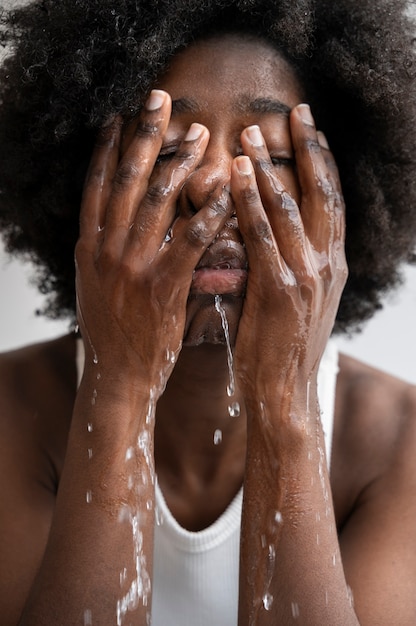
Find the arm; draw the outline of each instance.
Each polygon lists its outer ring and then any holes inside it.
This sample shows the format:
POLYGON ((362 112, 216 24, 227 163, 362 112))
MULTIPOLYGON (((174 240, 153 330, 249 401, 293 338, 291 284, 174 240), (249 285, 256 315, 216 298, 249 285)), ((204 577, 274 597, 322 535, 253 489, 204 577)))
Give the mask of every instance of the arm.
POLYGON ((244 489, 240 573, 240 624, 317 624, 356 625, 358 621, 352 605, 341 559, 329 484, 316 388, 318 365, 332 328, 347 273, 343 247, 344 231, 343 201, 335 166, 328 150, 321 148, 315 128, 304 107, 296 107, 291 114, 291 129, 300 185, 299 203, 294 196, 294 186, 285 185, 290 175, 274 169, 264 143, 250 141, 250 135, 243 132, 242 141, 246 156, 236 160, 232 171, 231 188, 248 254, 250 271, 246 298, 238 332, 235 355, 237 373, 245 393, 248 418, 248 442, 244 489))
POLYGON ((181 347, 187 300, 193 270, 203 252, 227 219, 229 208, 228 192, 221 188, 210 199, 209 204, 190 219, 176 216, 176 201, 184 182, 201 159, 208 141, 208 131, 203 127, 194 124, 170 163, 155 165, 170 117, 170 97, 162 92, 155 92, 141 116, 128 146, 120 158, 121 122, 117 118, 101 133, 87 178, 83 200, 80 237, 76 250, 78 315, 86 353, 85 370, 74 408, 65 462, 44 556, 23 611, 21 625, 70 624, 148 622, 151 604, 154 502, 153 435, 155 404, 167 381, 181 347), (174 221, 174 233, 168 244, 165 236, 174 221))

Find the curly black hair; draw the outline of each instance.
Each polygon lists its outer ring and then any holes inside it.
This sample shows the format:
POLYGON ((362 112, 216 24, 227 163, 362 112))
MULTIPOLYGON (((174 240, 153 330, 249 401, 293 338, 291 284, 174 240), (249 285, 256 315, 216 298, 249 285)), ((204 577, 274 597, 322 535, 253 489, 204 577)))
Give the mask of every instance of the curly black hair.
POLYGON ((46 313, 53 316, 75 315, 73 251, 78 234, 78 218, 82 184, 98 127, 117 112, 129 117, 138 113, 150 88, 176 52, 200 38, 224 32, 243 32, 264 38, 283 53, 297 71, 304 84, 318 125, 326 134, 338 164, 347 208, 347 257, 350 273, 337 316, 336 330, 352 330, 379 308, 383 293, 400 281, 400 264, 414 256, 416 236, 416 72, 414 42, 414 26, 407 13, 406 0, 176 0, 40 0, 10 11, 2 10, 0 43, 10 51, 0 71, 0 226, 9 251, 29 256, 37 265, 39 286, 49 297, 46 313))

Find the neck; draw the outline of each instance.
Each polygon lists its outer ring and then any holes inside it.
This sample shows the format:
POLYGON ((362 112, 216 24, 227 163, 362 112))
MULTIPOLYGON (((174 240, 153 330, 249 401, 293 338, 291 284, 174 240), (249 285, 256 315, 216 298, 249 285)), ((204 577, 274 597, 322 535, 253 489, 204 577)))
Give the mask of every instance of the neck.
POLYGON ((183 349, 163 395, 158 402, 156 414, 155 445, 156 465, 160 480, 160 473, 169 472, 184 480, 192 474, 202 481, 218 480, 218 475, 227 470, 229 475, 230 468, 237 468, 242 477, 245 455, 246 423, 244 407, 238 389, 232 397, 227 396, 227 388, 230 379, 225 346, 204 344, 200 346, 183 349), (242 410, 240 416, 230 417, 228 408, 231 404, 239 401, 242 410))

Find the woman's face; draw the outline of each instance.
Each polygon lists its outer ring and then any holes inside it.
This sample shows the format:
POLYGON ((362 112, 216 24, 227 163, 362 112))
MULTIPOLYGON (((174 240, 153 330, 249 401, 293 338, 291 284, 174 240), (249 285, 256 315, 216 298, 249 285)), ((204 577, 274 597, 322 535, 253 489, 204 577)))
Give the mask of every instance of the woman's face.
MULTIPOLYGON (((228 35, 194 44, 178 54, 156 86, 170 93, 173 103, 172 116, 161 152, 161 159, 169 157, 184 137, 192 122, 197 122, 206 126, 210 133, 210 140, 201 164, 186 182, 179 200, 178 211, 191 216, 205 204, 218 184, 228 185, 232 159, 241 152, 240 135, 245 127, 255 124, 259 125, 278 173, 290 193, 299 201, 299 190, 293 161, 294 157, 289 127, 288 112, 303 100, 302 90, 290 65, 269 45, 261 40, 246 39, 242 36, 228 35)), ((237 219, 232 217, 203 256, 195 271, 187 308, 184 345, 197 345, 203 342, 224 343, 224 337, 220 316, 214 305, 214 294, 220 294, 227 315, 232 342, 235 337, 244 300, 245 286, 248 272, 244 244, 239 233, 237 219)))

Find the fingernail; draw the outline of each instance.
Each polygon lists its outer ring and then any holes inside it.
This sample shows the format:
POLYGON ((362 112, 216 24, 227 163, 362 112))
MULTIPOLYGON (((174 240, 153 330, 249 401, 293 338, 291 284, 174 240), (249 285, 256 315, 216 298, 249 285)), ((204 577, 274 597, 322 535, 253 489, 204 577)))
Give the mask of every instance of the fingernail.
POLYGON ((260 147, 264 145, 264 143, 262 135, 259 126, 255 125, 251 126, 246 129, 246 133, 251 143, 254 147, 260 147))
POLYGON ((315 126, 314 121, 310 108, 308 104, 300 104, 297 108, 301 118, 304 123, 310 126, 315 126))
POLYGON ((148 99, 145 106, 148 111, 154 111, 160 109, 164 102, 166 95, 164 91, 158 90, 152 90, 148 99))
POLYGON ((237 168, 240 174, 245 175, 250 175, 253 171, 252 165, 249 157, 244 155, 243 156, 239 156, 236 160, 237 168))
POLYGON ((196 123, 192 123, 185 137, 185 141, 194 141, 200 137, 203 131, 204 127, 200 124, 196 123))
POLYGON ((317 136, 319 145, 323 148, 328 150, 329 149, 329 145, 325 135, 322 131, 317 131, 317 136))

